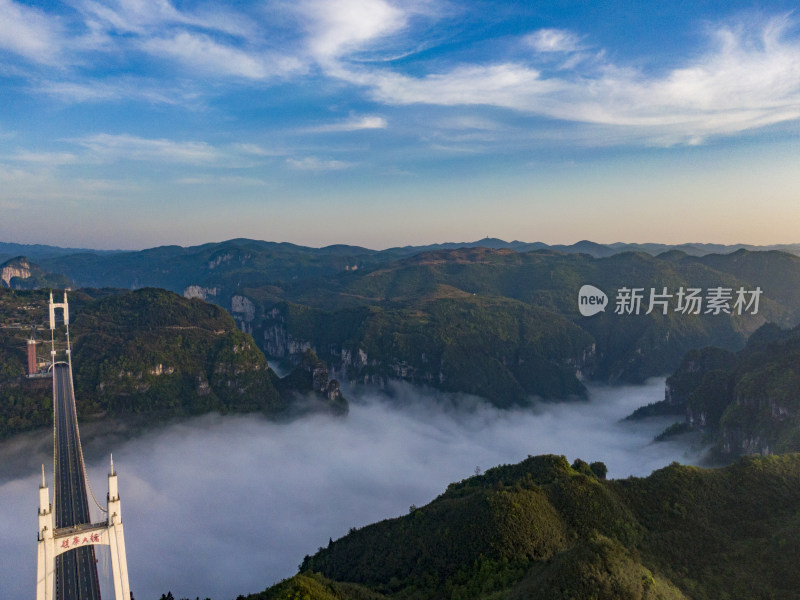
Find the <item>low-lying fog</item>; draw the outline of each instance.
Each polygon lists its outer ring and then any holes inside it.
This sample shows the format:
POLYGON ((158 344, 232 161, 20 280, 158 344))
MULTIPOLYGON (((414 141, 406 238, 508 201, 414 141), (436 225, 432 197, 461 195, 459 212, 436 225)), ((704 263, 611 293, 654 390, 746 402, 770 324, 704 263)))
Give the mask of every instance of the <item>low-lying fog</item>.
MULTIPOLYGON (((96 497, 105 499, 108 452, 113 452, 121 495, 131 587, 137 600, 156 600, 170 589, 176 597, 233 600, 237 595, 255 592, 295 573, 303 557, 353 528, 408 512, 410 505, 422 506, 445 490, 447 484, 499 464, 517 462, 532 454, 553 453, 607 463, 610 478, 644 475, 675 460, 686 463, 698 462, 700 456, 683 442, 650 443, 671 420, 659 419, 636 423, 617 422, 635 408, 663 398, 664 380, 656 379, 643 386, 591 387, 589 402, 539 404, 535 409, 500 411, 473 399, 454 409, 452 397, 435 396, 409 386, 401 386, 392 401, 370 391, 348 392, 352 410, 345 419, 315 414, 286 423, 275 423, 256 416, 207 416, 165 426, 132 437, 92 435, 84 428, 86 462, 96 497)), ((41 462, 45 464, 52 495, 52 441, 50 432, 13 439, 0 446, 0 598, 7 600, 29 598, 35 593, 37 509, 41 462)), ((100 577, 108 580, 108 551, 98 546, 100 577)))

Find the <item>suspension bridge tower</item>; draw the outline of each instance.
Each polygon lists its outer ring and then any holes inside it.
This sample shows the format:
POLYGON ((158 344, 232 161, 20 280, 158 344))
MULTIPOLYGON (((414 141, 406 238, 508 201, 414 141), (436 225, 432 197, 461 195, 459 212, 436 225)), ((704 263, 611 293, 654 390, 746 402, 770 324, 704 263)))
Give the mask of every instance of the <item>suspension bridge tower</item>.
POLYGON ((55 303, 51 292, 49 307, 51 338, 51 366, 53 378, 54 438, 54 488, 52 504, 42 465, 42 482, 39 489, 38 521, 39 525, 36 600, 101 600, 94 546, 105 545, 110 549, 115 600, 132 600, 129 584, 117 477, 111 457, 105 508, 94 497, 85 469, 78 426, 72 377, 71 352, 69 338, 69 308, 65 291, 63 303, 55 303), (55 344, 56 311, 61 309, 66 330, 64 353, 66 360, 57 360, 59 353, 55 344), (104 521, 92 524, 89 513, 89 495, 106 516, 104 521))

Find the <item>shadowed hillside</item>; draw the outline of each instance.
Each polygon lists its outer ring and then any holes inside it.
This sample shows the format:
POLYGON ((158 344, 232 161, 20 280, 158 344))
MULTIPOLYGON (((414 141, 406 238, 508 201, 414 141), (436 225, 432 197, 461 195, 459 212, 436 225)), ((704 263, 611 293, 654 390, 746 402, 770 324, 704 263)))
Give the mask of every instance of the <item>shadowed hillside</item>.
POLYGON ((688 352, 675 372, 668 378, 665 400, 645 410, 684 415, 683 426, 671 428, 680 431, 691 429, 702 431, 715 446, 716 453, 724 460, 750 453, 800 452, 800 327, 783 329, 768 323, 755 332, 741 351, 732 352, 716 347, 706 347, 688 352))

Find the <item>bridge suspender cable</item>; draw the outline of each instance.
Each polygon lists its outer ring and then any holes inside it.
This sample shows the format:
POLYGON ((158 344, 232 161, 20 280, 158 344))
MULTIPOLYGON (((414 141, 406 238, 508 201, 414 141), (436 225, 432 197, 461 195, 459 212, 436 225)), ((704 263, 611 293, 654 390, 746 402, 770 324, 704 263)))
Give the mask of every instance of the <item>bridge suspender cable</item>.
MULTIPOLYGON (((77 419, 77 408, 73 407, 73 414, 75 431, 79 433, 76 440, 79 451, 78 453, 81 461, 81 468, 87 488, 91 497, 95 504, 102 512, 107 513, 107 509, 100 504, 95 497, 85 465, 77 419)), ((70 367, 70 385, 74 391, 72 379, 72 371, 70 367)), ((72 398, 73 404, 75 401, 74 392, 73 390, 72 398)))

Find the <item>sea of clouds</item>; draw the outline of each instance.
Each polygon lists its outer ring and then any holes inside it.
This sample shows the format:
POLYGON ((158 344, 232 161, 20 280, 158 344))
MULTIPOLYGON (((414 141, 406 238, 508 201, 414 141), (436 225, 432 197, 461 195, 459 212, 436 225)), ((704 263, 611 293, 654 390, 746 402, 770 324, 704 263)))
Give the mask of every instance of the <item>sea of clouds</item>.
MULTIPOLYGON (((651 441, 672 419, 653 419, 635 423, 619 421, 637 407, 663 398, 664 379, 655 379, 642 386, 591 386, 589 401, 536 404, 532 409, 498 410, 477 399, 444 395, 406 385, 395 386, 391 396, 373 389, 345 390, 352 406, 346 418, 314 413, 286 422, 271 422, 259 416, 205 416, 135 432, 119 429, 104 433, 96 425, 83 430, 87 468, 98 499, 105 499, 109 452, 113 452, 121 496, 131 586, 137 600, 156 600, 170 590, 177 597, 232 600, 240 594, 253 593, 295 573, 304 556, 346 534, 351 528, 407 513, 411 504, 422 506, 444 491, 448 484, 499 464, 517 462, 529 455, 548 453, 564 454, 570 460, 605 461, 611 477, 643 476, 671 462, 698 463, 701 452, 685 440, 657 443, 651 441)), ((48 481, 52 483, 52 434, 46 432, 14 438, 0 445, 0 599, 30 598, 35 590, 37 511, 41 464, 45 464, 48 481)), ((99 571, 106 597, 110 599, 108 551, 98 546, 99 571)))

